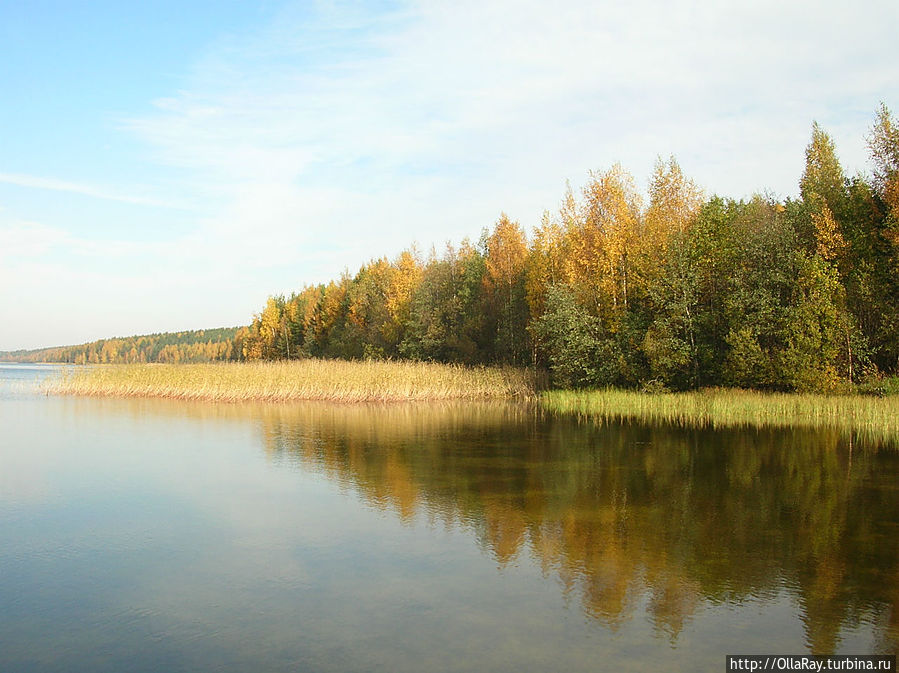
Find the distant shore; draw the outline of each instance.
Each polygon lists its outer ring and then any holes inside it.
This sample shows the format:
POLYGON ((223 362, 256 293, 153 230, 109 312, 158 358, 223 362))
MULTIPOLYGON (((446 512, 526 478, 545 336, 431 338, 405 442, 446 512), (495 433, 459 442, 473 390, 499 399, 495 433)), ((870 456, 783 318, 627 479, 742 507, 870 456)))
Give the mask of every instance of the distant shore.
POLYGON ((437 400, 474 400, 520 398, 533 398, 536 394, 534 375, 526 369, 507 367, 469 367, 433 363, 400 361, 352 361, 306 359, 291 361, 262 361, 238 363, 105 365, 73 370, 46 384, 48 393, 93 396, 150 397, 220 401, 276 401, 323 400, 345 402, 437 400))

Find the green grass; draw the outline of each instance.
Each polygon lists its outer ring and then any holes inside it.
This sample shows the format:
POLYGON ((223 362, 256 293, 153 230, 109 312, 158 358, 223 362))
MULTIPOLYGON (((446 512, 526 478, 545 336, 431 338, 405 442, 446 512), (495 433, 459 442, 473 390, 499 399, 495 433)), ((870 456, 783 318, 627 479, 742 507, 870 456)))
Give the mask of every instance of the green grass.
POLYGON ((542 405, 551 412, 578 416, 600 421, 635 421, 695 427, 794 427, 835 428, 864 434, 878 439, 899 440, 899 396, 880 397, 860 395, 831 396, 804 394, 778 394, 729 389, 710 389, 696 392, 655 394, 608 389, 589 391, 546 391, 541 396, 542 405))
POLYGON ((534 393, 534 375, 522 369, 491 367, 468 367, 429 363, 385 361, 352 362, 333 360, 306 359, 294 361, 199 364, 154 364, 93 366, 79 369, 49 383, 46 388, 48 393, 91 396, 154 397, 224 401, 263 401, 326 400, 342 402, 467 399, 472 400, 523 397, 532 397, 534 393))

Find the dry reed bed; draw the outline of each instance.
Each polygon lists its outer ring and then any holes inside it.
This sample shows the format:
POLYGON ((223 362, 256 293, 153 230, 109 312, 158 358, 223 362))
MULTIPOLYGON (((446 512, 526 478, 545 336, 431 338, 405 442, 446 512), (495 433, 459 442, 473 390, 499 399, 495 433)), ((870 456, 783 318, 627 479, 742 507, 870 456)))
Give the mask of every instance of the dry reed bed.
POLYGON ((837 396, 767 393, 728 389, 712 389, 694 392, 655 394, 610 389, 591 391, 549 391, 542 394, 541 401, 544 407, 552 412, 575 415, 601 421, 627 421, 658 422, 691 427, 793 427, 834 428, 861 433, 882 439, 899 440, 899 396, 877 397, 858 395, 837 396))
POLYGON ((283 402, 303 400, 324 400, 342 402, 426 400, 475 400, 534 396, 533 374, 521 369, 490 367, 467 367, 429 363, 384 361, 349 362, 345 361, 306 359, 296 361, 200 364, 155 364, 94 366, 76 370, 48 383, 47 392, 55 394, 130 397, 154 397, 236 402, 241 401, 262 401, 283 402))

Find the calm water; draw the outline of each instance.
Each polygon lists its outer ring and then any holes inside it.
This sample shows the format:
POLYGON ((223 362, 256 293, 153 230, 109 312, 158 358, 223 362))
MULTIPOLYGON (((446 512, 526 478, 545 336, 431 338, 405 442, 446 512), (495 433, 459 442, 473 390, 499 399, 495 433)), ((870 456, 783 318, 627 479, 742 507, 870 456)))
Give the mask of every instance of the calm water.
POLYGON ((0 671, 648 671, 723 670, 726 653, 893 653, 899 642, 899 449, 870 445, 835 432, 783 431, 712 432, 641 426, 597 426, 550 418, 521 406, 246 406, 45 397, 30 388, 49 368, 0 365, 0 671))

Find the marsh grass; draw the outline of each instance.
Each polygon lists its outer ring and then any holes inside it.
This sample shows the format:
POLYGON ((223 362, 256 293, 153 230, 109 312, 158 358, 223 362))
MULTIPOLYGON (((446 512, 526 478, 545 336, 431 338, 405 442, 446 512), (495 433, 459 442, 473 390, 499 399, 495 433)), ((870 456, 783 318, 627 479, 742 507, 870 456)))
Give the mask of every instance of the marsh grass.
POLYGON ((670 424, 684 427, 831 428, 849 431, 875 439, 894 441, 899 440, 899 396, 878 397, 861 395, 827 396, 823 395, 766 393, 731 389, 711 389, 693 392, 657 394, 609 389, 589 391, 546 391, 541 396, 542 406, 551 412, 578 416, 600 421, 633 421, 670 424))
POLYGON ((339 402, 426 400, 477 400, 534 396, 534 375, 523 369, 492 367, 471 367, 417 362, 373 361, 355 362, 332 360, 305 359, 293 361, 199 364, 151 364, 94 366, 75 370, 47 383, 45 387, 47 393, 90 396, 153 397, 237 402, 242 401, 261 401, 284 402, 299 400, 325 400, 339 402))
MULTIPOLYGON (((106 365, 74 368, 42 384, 46 392, 54 394, 119 397, 149 397, 236 402, 318 400, 336 402, 372 402, 519 399, 532 399, 537 395, 533 372, 519 368, 474 367, 403 361, 348 361, 308 359, 295 361, 237 363, 106 365)), ((835 428, 893 442, 899 441, 899 396, 846 395, 842 396, 766 393, 729 389, 713 389, 683 393, 650 393, 609 389, 588 391, 546 390, 539 397, 543 411, 605 422, 628 422, 663 423, 685 427, 835 428)))

